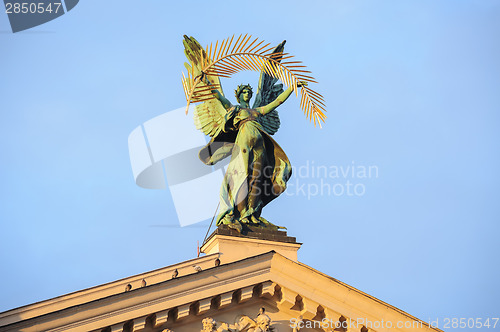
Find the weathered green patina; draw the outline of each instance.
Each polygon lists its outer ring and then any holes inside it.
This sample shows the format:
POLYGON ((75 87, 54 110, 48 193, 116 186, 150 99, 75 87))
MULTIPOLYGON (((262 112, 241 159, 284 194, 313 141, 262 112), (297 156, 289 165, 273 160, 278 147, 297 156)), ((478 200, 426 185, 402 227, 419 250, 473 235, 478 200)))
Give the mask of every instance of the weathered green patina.
MULTIPOLYGON (((215 89, 216 97, 227 111, 221 136, 222 140, 234 136, 234 143, 230 140, 218 148, 216 144, 222 142, 216 139, 200 152, 200 157, 205 163, 210 165, 230 155, 231 159, 226 172, 221 189, 220 198, 220 212, 217 218, 217 225, 225 224, 240 231, 244 230, 246 225, 279 228, 261 217, 262 208, 285 191, 287 182, 291 175, 292 168, 287 156, 278 143, 267 134, 259 119, 274 110, 288 98, 293 90, 289 88, 281 93, 274 101, 262 107, 250 108, 249 103, 252 96, 252 88, 248 85, 242 85, 235 91, 239 104, 235 106, 215 89)), ((207 81, 207 85, 211 83, 207 81)))
MULTIPOLYGON (((274 229, 284 228, 271 223, 261 216, 263 207, 284 192, 292 171, 292 167, 286 154, 274 139, 270 136, 278 130, 280 123, 276 108, 287 100, 293 90, 291 86, 283 91, 283 84, 276 84, 278 79, 263 71, 261 72, 256 99, 251 108, 250 103, 253 93, 251 85, 239 85, 235 92, 238 105, 234 105, 224 96, 218 75, 205 74, 200 68, 200 64, 206 55, 197 41, 192 37, 184 36, 185 53, 191 64, 185 64, 192 76, 194 82, 200 86, 200 94, 209 94, 215 97, 206 99, 203 103, 196 106, 194 117, 196 127, 213 138, 199 153, 200 158, 206 165, 213 165, 225 158, 231 157, 225 174, 220 193, 219 213, 217 217, 217 225, 226 225, 241 232, 245 232, 254 227, 274 229)), ((281 61, 285 41, 274 49, 272 59, 277 62, 281 61)), ((299 81, 295 83, 295 88, 307 86, 304 82, 299 81)))

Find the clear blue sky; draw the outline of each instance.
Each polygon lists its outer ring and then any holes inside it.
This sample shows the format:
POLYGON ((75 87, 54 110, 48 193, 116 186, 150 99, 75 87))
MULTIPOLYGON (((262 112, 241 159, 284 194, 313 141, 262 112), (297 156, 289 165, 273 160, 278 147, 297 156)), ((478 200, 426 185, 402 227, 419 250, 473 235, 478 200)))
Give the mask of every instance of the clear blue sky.
MULTIPOLYGON (((182 34, 193 35, 203 44, 247 32, 275 44, 287 39, 286 49, 306 64, 320 83, 315 87, 327 99, 328 121, 321 131, 306 120, 295 97, 280 108, 282 127, 275 136, 294 166, 377 166, 378 177, 324 178, 328 184, 360 183, 365 190, 364 195, 318 195, 309 198, 299 193, 281 197, 264 209, 263 217, 287 227, 290 234, 304 244, 298 255, 302 262, 423 319, 498 317, 500 313, 499 221, 500 81, 500 2, 492 0, 474 1, 327 1, 219 2, 192 1, 193 9, 163 1, 114 1, 81 1, 72 11, 50 23, 12 35, 6 15, 0 12, 0 154, 0 311, 35 302, 193 258, 196 254, 196 241, 203 239, 208 222, 185 228, 179 227, 169 190, 146 190, 135 185, 128 156, 127 137, 132 130, 148 119, 185 105, 180 78, 184 60, 182 34)), ((257 74, 222 82, 229 97, 239 80, 257 85, 257 74)), ((322 178, 304 178, 296 173, 289 183, 317 186, 322 178)))

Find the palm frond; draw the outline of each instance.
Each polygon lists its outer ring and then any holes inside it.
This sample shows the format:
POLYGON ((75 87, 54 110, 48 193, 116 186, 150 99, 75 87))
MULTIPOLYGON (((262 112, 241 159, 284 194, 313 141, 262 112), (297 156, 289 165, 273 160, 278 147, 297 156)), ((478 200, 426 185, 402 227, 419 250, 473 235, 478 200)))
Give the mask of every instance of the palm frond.
MULTIPOLYGON (((317 83, 306 68, 300 61, 288 60, 294 57, 286 53, 273 53, 274 47, 263 41, 258 42, 258 38, 253 38, 249 34, 239 36, 233 44, 234 35, 219 43, 207 45, 205 49, 199 49, 198 62, 204 74, 227 78, 236 73, 244 70, 257 71, 264 71, 269 75, 280 80, 298 96, 298 83, 317 83)), ((326 116, 326 109, 323 97, 308 86, 302 85, 300 92, 301 97, 300 106, 308 119, 321 127, 321 122, 325 122, 326 116)), ((205 101, 215 98, 212 92, 213 87, 208 87, 201 79, 201 75, 196 75, 193 68, 188 71, 187 78, 183 73, 182 82, 187 103, 186 114, 190 103, 205 101)))

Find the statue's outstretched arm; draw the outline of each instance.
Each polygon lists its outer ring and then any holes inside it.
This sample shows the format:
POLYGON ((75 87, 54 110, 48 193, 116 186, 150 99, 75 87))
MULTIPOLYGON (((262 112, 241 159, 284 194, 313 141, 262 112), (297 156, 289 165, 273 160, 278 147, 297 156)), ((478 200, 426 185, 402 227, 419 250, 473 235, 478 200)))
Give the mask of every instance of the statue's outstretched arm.
MULTIPOLYGON (((283 92, 272 102, 264 106, 257 108, 257 109, 262 115, 266 115, 268 113, 272 111, 287 100, 290 95, 293 91, 291 87, 288 88, 288 89, 283 92)), ((307 82, 305 82, 301 81, 297 83, 297 87, 300 87, 307 86, 307 82)))
MULTIPOLYGON (((216 98, 217 99, 218 99, 226 110, 228 110, 233 106, 228 99, 223 96, 219 91, 218 89, 214 87, 211 91, 213 92, 216 98)), ((213 87, 212 83, 210 81, 204 73, 202 78, 204 83, 211 87, 213 87)))
POLYGON ((263 115, 265 115, 273 110, 286 101, 292 92, 292 88, 290 87, 283 92, 272 102, 264 106, 257 108, 258 111, 263 115))

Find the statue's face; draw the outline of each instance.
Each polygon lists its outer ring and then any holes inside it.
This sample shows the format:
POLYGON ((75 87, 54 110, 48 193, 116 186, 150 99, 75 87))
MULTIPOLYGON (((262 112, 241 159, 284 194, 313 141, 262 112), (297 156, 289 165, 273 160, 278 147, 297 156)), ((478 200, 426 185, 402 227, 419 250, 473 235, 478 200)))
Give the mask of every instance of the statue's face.
POLYGON ((243 89, 240 95, 240 100, 247 102, 249 102, 252 96, 252 91, 250 89, 246 88, 244 89, 243 89))

